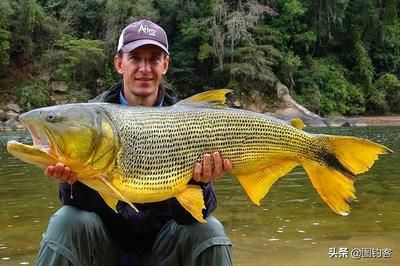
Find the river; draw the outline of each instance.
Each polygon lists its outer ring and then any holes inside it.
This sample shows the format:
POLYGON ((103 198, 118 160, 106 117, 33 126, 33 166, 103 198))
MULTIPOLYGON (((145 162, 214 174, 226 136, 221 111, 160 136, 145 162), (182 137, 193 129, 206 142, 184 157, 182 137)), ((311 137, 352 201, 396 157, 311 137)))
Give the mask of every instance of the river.
MULTIPOLYGON (((359 176, 356 182, 357 200, 352 203, 352 212, 347 218, 334 214, 319 197, 309 181, 302 168, 298 167, 286 176, 279 179, 262 201, 261 206, 255 206, 251 204, 237 180, 229 176, 222 178, 215 184, 218 200, 218 209, 214 214, 224 224, 226 231, 233 243, 233 265, 400 265, 400 177, 399 173, 400 159, 400 127, 342 127, 340 128, 310 128, 305 130, 310 132, 345 135, 353 135, 370 139, 386 145, 393 150, 393 154, 382 156, 370 171, 359 176)), ((46 228, 49 217, 60 207, 56 182, 44 176, 41 170, 18 160, 8 154, 5 149, 6 142, 11 139, 30 143, 30 137, 25 133, 0 133, 0 265, 33 265, 42 233, 46 228)))

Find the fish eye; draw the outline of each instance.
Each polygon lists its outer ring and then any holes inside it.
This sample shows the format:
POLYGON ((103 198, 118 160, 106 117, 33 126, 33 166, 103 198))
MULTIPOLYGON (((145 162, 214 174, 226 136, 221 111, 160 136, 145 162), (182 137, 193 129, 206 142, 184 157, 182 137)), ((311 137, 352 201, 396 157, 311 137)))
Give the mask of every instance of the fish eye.
POLYGON ((57 116, 55 112, 50 112, 46 114, 46 121, 51 122, 56 122, 57 118, 57 116))

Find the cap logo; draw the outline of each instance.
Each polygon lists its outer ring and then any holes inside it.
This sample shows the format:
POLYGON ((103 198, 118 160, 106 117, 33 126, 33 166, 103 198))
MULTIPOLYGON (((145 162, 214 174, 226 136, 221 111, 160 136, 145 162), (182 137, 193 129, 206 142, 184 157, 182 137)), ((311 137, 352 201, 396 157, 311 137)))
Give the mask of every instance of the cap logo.
POLYGON ((143 24, 141 24, 139 29, 138 31, 138 35, 141 32, 143 32, 143 34, 152 36, 156 36, 156 30, 149 28, 147 25, 143 26, 143 24))

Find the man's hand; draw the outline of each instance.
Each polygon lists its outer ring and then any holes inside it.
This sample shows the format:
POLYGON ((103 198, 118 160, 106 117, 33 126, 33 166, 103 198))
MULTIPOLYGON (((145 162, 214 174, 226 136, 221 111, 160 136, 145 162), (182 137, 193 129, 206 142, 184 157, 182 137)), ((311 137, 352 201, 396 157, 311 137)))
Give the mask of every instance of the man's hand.
POLYGON ((44 174, 49 177, 53 177, 54 178, 60 182, 63 182, 71 184, 75 183, 77 181, 74 174, 68 166, 66 166, 62 163, 58 163, 55 165, 50 165, 44 170, 44 174))
POLYGON ((196 181, 205 183, 214 182, 218 178, 222 176, 227 172, 229 172, 232 168, 232 164, 230 160, 226 159, 223 160, 219 152, 215 152, 212 154, 204 154, 203 159, 203 164, 197 163, 195 166, 192 177, 196 181))

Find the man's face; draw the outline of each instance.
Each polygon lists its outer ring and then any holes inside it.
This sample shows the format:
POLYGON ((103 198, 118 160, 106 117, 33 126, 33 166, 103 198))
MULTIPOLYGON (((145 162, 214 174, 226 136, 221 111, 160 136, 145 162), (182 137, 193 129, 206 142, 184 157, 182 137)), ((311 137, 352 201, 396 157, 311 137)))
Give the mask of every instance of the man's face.
POLYGON ((136 97, 145 98, 151 96, 157 95, 158 89, 163 76, 167 71, 169 63, 169 59, 162 49, 153 45, 145 45, 135 49, 129 53, 122 53, 122 57, 116 56, 114 61, 116 69, 123 77, 125 97, 127 94, 131 94, 136 97))

